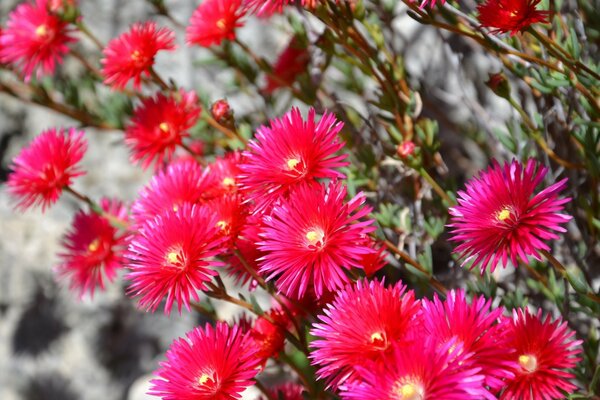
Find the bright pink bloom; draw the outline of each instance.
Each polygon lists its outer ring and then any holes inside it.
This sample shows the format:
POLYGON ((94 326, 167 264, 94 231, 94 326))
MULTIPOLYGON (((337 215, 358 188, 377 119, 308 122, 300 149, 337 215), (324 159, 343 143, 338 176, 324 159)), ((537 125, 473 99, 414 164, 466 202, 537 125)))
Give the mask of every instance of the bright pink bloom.
POLYGON ((243 187, 248 193, 248 197, 255 202, 257 211, 262 211, 273 202, 288 193, 291 188, 307 183, 315 183, 317 178, 344 178, 344 175, 336 170, 349 164, 343 161, 348 155, 335 155, 343 146, 344 142, 339 140, 338 135, 343 125, 330 113, 325 113, 319 121, 315 122, 315 109, 309 109, 307 121, 303 120, 299 109, 294 108, 280 119, 273 119, 270 127, 262 126, 257 130, 256 139, 248 143, 249 151, 244 152, 245 160, 240 166, 242 173, 241 178, 243 187))
POLYGON ((265 89, 265 93, 271 93, 280 87, 291 86, 297 80, 298 76, 305 72, 310 61, 310 54, 307 49, 306 45, 302 43, 294 36, 284 50, 279 56, 273 68, 272 74, 267 76, 267 85, 265 89))
POLYGON ((242 202, 242 197, 238 194, 234 194, 232 195, 224 195, 208 202, 207 207, 217 216, 219 233, 227 238, 228 242, 232 242, 237 238, 244 226, 246 219, 248 213, 246 207, 242 202))
POLYGON ((328 187, 322 185, 300 186, 290 193, 290 197, 274 207, 271 215, 264 218, 265 227, 261 234, 263 241, 259 243, 259 249, 266 253, 260 260, 260 272, 268 275, 266 280, 275 280, 279 290, 289 297, 296 298, 302 297, 309 286, 313 287, 316 296, 320 298, 326 289, 332 291, 342 287, 350 280, 344 271, 354 268, 361 268, 362 255, 374 251, 364 244, 366 235, 375 230, 372 219, 360 220, 371 212, 371 207, 362 207, 365 201, 364 194, 360 193, 347 203, 345 201, 346 189, 342 184, 331 182, 328 187))
POLYGON ((140 89, 142 76, 150 77, 150 69, 153 65, 156 54, 162 50, 175 50, 175 35, 173 31, 167 28, 158 28, 155 22, 148 21, 134 24, 129 31, 110 41, 103 52, 104 57, 101 61, 103 66, 104 83, 116 89, 123 89, 127 84, 129 80, 134 79, 134 88, 140 89))
POLYGON ((66 130, 53 128, 44 131, 31 142, 28 147, 23 148, 13 161, 13 172, 9 175, 7 183, 10 193, 19 198, 18 208, 24 210, 30 207, 41 205, 43 211, 58 200, 64 188, 72 183, 73 178, 84 174, 77 165, 81 160, 87 148, 87 142, 84 138, 84 133, 73 128, 66 130))
POLYGON ((566 186, 566 178, 554 184, 534 195, 534 191, 548 172, 548 168, 539 165, 531 158, 525 166, 516 161, 501 166, 494 160, 492 167, 467 183, 466 192, 458 191, 458 205, 449 209, 451 220, 451 240, 461 242, 454 251, 463 259, 462 266, 472 261, 471 268, 480 266, 482 275, 489 265, 492 272, 500 262, 505 268, 509 257, 515 267, 518 259, 527 264, 529 255, 541 261, 540 250, 549 250, 549 247, 542 241, 559 238, 555 232, 566 232, 562 225, 572 218, 560 213, 570 198, 559 199, 559 194, 566 186))
POLYGON ((203 170, 200 164, 193 160, 183 160, 171 164, 163 171, 158 171, 147 186, 142 189, 132 207, 132 215, 137 227, 141 227, 145 222, 152 219, 168 210, 176 210, 186 203, 192 204, 203 203, 209 200, 206 196, 208 189, 217 184, 212 174, 207 169, 203 170))
POLYGON ((518 365, 515 370, 515 377, 506 381, 506 385, 499 399, 506 400, 518 399, 527 400, 539 400, 562 399, 566 397, 564 393, 571 393, 578 388, 569 381, 575 376, 566 370, 574 367, 580 359, 578 355, 582 350, 580 345, 583 341, 574 339, 575 332, 569 329, 567 323, 559 319, 554 322, 549 314, 543 320, 541 310, 535 315, 523 310, 513 310, 513 316, 506 334, 509 341, 509 347, 516 351, 513 356, 518 365))
POLYGON ((227 153, 224 157, 217 157, 213 163, 209 164, 207 168, 210 170, 216 182, 215 186, 210 191, 210 196, 217 197, 228 194, 235 194, 238 190, 239 180, 239 176, 241 172, 240 167, 242 160, 242 154, 236 151, 227 153))
POLYGON ((486 398, 487 390, 483 387, 484 377, 477 368, 463 366, 464 354, 460 343, 451 341, 441 346, 435 346, 423 337, 416 345, 402 347, 397 347, 384 363, 374 363, 370 366, 357 368, 364 381, 342 388, 341 397, 345 400, 479 400, 486 398))
MULTIPOLYGON (((422 316, 424 333, 436 342, 444 344, 449 341, 453 341, 461 343, 464 353, 473 353, 468 362, 468 366, 480 368, 487 385, 494 389, 499 389, 503 384, 502 380, 513 377, 511 370, 516 366, 512 359, 511 351, 507 349, 506 323, 498 324, 503 312, 503 308, 491 309, 492 301, 476 295, 468 305, 464 290, 450 291, 443 302, 436 295, 433 300, 423 299, 422 304, 422 316)), ((495 399, 489 392, 486 398, 495 399)))
POLYGON ((167 360, 160 363, 161 368, 155 373, 159 378, 151 381, 150 395, 158 396, 165 400, 197 400, 201 399, 220 400, 233 400, 241 398, 240 393, 253 384, 253 379, 258 372, 258 364, 260 360, 255 356, 255 349, 253 341, 236 326, 230 328, 225 322, 217 322, 214 328, 208 323, 203 329, 198 327, 186 334, 186 339, 175 340, 166 354, 167 360))
MULTIPOLYGON (((246 0, 246 4, 248 8, 252 12, 258 16, 263 17, 267 17, 272 15, 275 13, 281 13, 286 6, 295 2, 292 0, 246 0)), ((315 8, 320 0, 300 0, 300 4, 304 7, 309 8, 315 8)))
POLYGON ((242 6, 242 0, 203 0, 191 16, 190 23, 186 30, 186 42, 191 45, 195 44, 200 46, 207 47, 214 45, 219 45, 224 40, 231 40, 235 39, 235 30, 244 24, 240 21, 244 14, 244 9, 242 6))
POLYGON ((188 130, 194 126, 198 119, 201 111, 196 94, 192 91, 188 92, 181 90, 179 92, 167 94, 157 93, 155 97, 147 97, 135 110, 130 123, 126 129, 125 142, 132 151, 131 158, 133 162, 141 162, 143 169, 147 168, 154 162, 157 167, 171 160, 177 147, 182 144, 182 139, 189 136, 188 130))
MULTIPOLYGON (((292 382, 282 384, 278 385, 273 388, 267 389, 272 398, 278 400, 305 400, 303 394, 306 390, 303 386, 292 382)), ((262 400, 268 400, 264 396, 259 399, 262 400)))
POLYGON ((153 311, 157 309, 161 300, 166 297, 165 313, 169 314, 174 301, 177 303, 179 313, 183 305, 190 310, 190 300, 199 301, 198 290, 204 290, 205 286, 217 272, 210 268, 223 265, 213 258, 224 251, 222 244, 224 238, 218 234, 217 217, 204 206, 184 204, 175 211, 169 210, 150 221, 132 238, 128 254, 131 271, 127 276, 132 282, 128 292, 134 296, 141 297, 139 303, 140 307, 153 311))
POLYGON ((32 0, 19 5, 9 14, 7 25, 0 36, 0 62, 9 63, 19 68, 25 77, 25 81, 29 81, 33 73, 38 78, 53 73, 57 64, 61 63, 63 58, 69 51, 69 44, 77 40, 71 36, 72 31, 66 22, 61 21, 58 16, 51 14, 47 6, 48 0, 32 0))
MULTIPOLYGON (((123 266, 124 261, 123 256, 126 246, 126 236, 115 228, 107 218, 94 212, 85 212, 81 210, 75 215, 72 225, 72 230, 66 234, 63 240, 63 245, 66 251, 60 255, 62 259, 61 264, 56 267, 55 271, 59 277, 70 280, 70 288, 79 292, 80 297, 87 293, 93 296, 96 287, 104 288, 105 279, 111 282, 115 279, 117 270, 123 266)), ((102 199, 100 205, 103 211, 116 220, 127 221, 127 210, 121 202, 102 199)))
POLYGON ((324 310, 324 314, 318 316, 319 322, 314 324, 311 334, 319 338, 311 343, 311 356, 312 364, 318 366, 317 377, 326 380, 330 388, 360 380, 360 375, 357 371, 357 367, 370 365, 371 362, 382 363, 391 352, 394 345, 409 346, 413 339, 409 332, 417 323, 416 317, 420 310, 419 303, 415 298, 413 290, 406 292, 406 287, 400 283, 386 288, 383 282, 373 281, 358 281, 355 286, 350 284, 337 293, 335 300, 324 310))
POLYGON ((542 0, 486 0, 486 2, 482 3, 477 6, 479 14, 479 20, 482 26, 488 28, 492 28, 491 33, 504 33, 509 32, 513 35, 528 28, 531 25, 537 23, 548 23, 549 11, 539 11, 535 8, 542 0))

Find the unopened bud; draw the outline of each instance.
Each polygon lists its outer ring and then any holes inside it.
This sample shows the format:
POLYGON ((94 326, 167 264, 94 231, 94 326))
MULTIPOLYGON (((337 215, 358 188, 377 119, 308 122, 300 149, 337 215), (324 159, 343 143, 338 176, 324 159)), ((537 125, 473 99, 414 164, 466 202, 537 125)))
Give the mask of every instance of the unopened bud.
POLYGON ((221 99, 212 104, 211 109, 211 113, 214 119, 220 123, 222 123, 228 120, 232 117, 232 112, 229 103, 225 99, 221 99))
POLYGON ((397 153, 400 157, 400 158, 404 159, 413 154, 416 146, 415 145, 413 141, 407 140, 400 144, 397 148, 397 153))
POLYGON ((506 77, 503 73, 497 73, 493 74, 490 74, 487 82, 486 80, 486 85, 496 94, 501 97, 507 99, 510 97, 510 84, 506 77))

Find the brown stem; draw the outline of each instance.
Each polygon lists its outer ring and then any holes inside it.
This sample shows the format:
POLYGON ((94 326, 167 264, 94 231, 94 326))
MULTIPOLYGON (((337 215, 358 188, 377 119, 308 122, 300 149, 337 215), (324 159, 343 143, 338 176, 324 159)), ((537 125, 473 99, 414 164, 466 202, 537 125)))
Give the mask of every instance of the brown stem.
POLYGON ((103 44, 91 31, 80 18, 75 24, 77 28, 95 44, 100 50, 104 50, 104 46, 103 44))
POLYGON ((158 74, 154 69, 152 66, 149 69, 150 76, 151 76, 154 82, 160 86, 162 90, 168 91, 172 89, 171 88, 158 74))
MULTIPOLYGON (((564 279, 568 281, 568 273, 566 269, 551 253, 546 250, 541 249, 540 252, 550 263, 554 268, 564 279)), ((588 291, 585 296, 596 303, 600 304, 600 296, 595 293, 588 291)))
POLYGON ((208 123, 208 124, 222 133, 230 139, 238 139, 245 145, 248 141, 243 137, 236 131, 235 132, 228 128, 222 125, 211 116, 208 111, 202 114, 201 118, 208 123))

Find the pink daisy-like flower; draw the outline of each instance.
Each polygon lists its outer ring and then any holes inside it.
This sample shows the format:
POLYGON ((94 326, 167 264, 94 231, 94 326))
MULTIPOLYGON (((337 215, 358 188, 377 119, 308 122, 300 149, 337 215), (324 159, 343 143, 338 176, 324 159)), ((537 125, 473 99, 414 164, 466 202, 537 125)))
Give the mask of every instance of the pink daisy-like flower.
POLYGON ((245 206, 242 202, 242 197, 238 194, 232 195, 225 195, 210 201, 207 203, 207 207, 216 215, 218 220, 217 225, 218 225, 220 234, 228 238, 229 243, 233 241, 237 238, 244 226, 247 215, 247 211, 245 206))
POLYGON ((103 52, 104 57, 101 61, 103 67, 104 83, 116 89, 123 89, 132 78, 134 82, 134 88, 139 89, 141 84, 142 75, 150 77, 150 69, 153 65, 156 54, 162 50, 175 50, 175 35, 173 31, 167 28, 158 28, 155 22, 148 21, 134 24, 129 31, 110 41, 103 52))
POLYGON ((161 368, 154 374, 159 377, 151 381, 150 395, 157 396, 165 400, 197 400, 201 399, 222 400, 233 400, 242 398, 240 393, 253 384, 253 379, 258 372, 258 364, 260 360, 255 356, 255 347, 253 341, 236 326, 230 328, 225 322, 217 322, 214 328, 208 323, 203 329, 198 327, 187 334, 185 339, 181 338, 173 343, 166 354, 167 360, 160 363, 161 368))
POLYGON ((503 33, 510 32, 511 36, 526 29, 531 25, 537 23, 548 23, 549 11, 541 11, 536 9, 541 0, 487 0, 477 6, 479 14, 479 20, 482 26, 488 28, 492 28, 491 33, 503 33))
POLYGON ((63 58, 69 51, 68 45, 76 41, 71 35, 72 31, 66 22, 61 21, 58 16, 50 13, 48 7, 48 0, 37 0, 21 3, 9 14, 7 24, 0 37, 0 62, 13 64, 19 68, 28 82, 33 74, 38 78, 53 73, 57 64, 61 63, 63 58))
POLYGON ((318 366, 317 377, 326 380, 329 387, 337 387, 342 384, 361 380, 357 371, 357 366, 366 366, 371 362, 382 363, 395 345, 409 345, 413 339, 409 333, 418 323, 416 317, 420 310, 419 302, 415 298, 413 291, 406 291, 406 287, 400 283, 386 288, 383 282, 375 281, 359 281, 354 285, 349 285, 337 293, 335 300, 325 308, 324 314, 318 316, 319 322, 314 324, 310 333, 318 338, 311 343, 311 364, 318 366))
POLYGON ((465 367, 463 363, 465 354, 460 343, 451 341, 441 346, 437 346, 425 338, 417 345, 402 347, 396 347, 392 353, 385 362, 365 367, 358 367, 363 382, 353 384, 342 388, 341 397, 345 400, 479 400, 486 398, 487 391, 484 387, 484 377, 477 368, 465 367))
POLYGON ((166 297, 165 314, 170 313, 173 302, 177 303, 179 313, 183 305, 189 311, 191 299, 199 301, 198 290, 203 290, 206 284, 217 272, 210 268, 223 264, 213 259, 224 251, 223 242, 224 238, 218 234, 218 228, 216 216, 204 206, 184 204, 176 210, 169 210, 146 223, 142 229, 132 238, 128 253, 131 271, 127 277, 132 282, 127 293, 140 298, 139 306, 154 312, 162 299, 166 297))
POLYGON ((187 92, 180 90, 179 92, 167 94, 157 93, 155 97, 147 97, 135 110, 130 123, 125 131, 125 142, 132 151, 131 158, 133 162, 140 162, 143 169, 147 168, 154 162, 157 167, 171 160, 177 147, 182 144, 182 139, 189 136, 188 131, 197 122, 202 108, 198 104, 198 98, 193 91, 187 92))
POLYGON ((167 210, 176 210, 184 204, 204 203, 207 199, 207 192, 217 184, 213 175, 208 169, 204 169, 194 160, 183 160, 171 164, 163 171, 158 171, 147 186, 141 190, 136 201, 132 204, 132 216, 137 226, 141 227, 146 221, 153 219, 167 210))
POLYGON ((10 193, 19 198, 18 208, 24 210, 30 207, 41 205, 43 211, 58 200, 64 188, 72 183, 73 178, 85 174, 77 167, 87 148, 87 142, 84 138, 84 133, 73 128, 66 130, 53 128, 44 131, 38 136, 13 159, 13 172, 9 175, 7 184, 10 193))
POLYGON ((346 188, 340 183, 331 182, 328 187, 321 185, 302 185, 291 192, 289 197, 273 208, 271 215, 264 218, 265 227, 260 236, 264 239, 259 244, 259 250, 266 253, 260 260, 260 272, 268 275, 266 280, 275 280, 279 290, 289 297, 300 298, 305 294, 309 286, 313 288, 316 296, 321 297, 325 290, 333 291, 340 288, 351 279, 344 273, 351 268, 361 268, 362 256, 374 250, 364 244, 366 235, 375 230, 372 219, 360 220, 371 212, 371 207, 363 207, 365 200, 364 194, 360 193, 347 203, 345 202, 346 188))
POLYGON ((308 113, 307 121, 303 120, 299 109, 294 108, 280 119, 273 119, 270 127, 262 126, 257 130, 256 139, 248 144, 249 150, 244 153, 245 158, 240 167, 242 171, 241 178, 242 187, 247 191, 249 199, 253 200, 257 211, 262 211, 279 198, 287 195, 290 189, 306 183, 315 183, 317 178, 344 178, 345 176, 336 169, 348 165, 344 160, 348 155, 335 155, 345 144, 337 136, 343 125, 330 113, 325 113, 319 121, 315 123, 315 111, 311 108, 308 113))
POLYGON ((580 345, 583 341, 574 339, 575 332, 569 329, 567 323, 559 319, 554 322, 549 314, 544 320, 540 309, 535 316, 526 310, 514 310, 506 335, 508 339, 510 348, 515 350, 514 359, 518 364, 514 372, 514 378, 506 380, 506 385, 499 398, 503 400, 519 399, 524 400, 541 400, 562 399, 566 397, 564 393, 572 393, 577 387, 569 381, 575 376, 566 370, 574 367, 580 359, 578 355, 582 350, 580 345))
MULTIPOLYGON (((468 304, 464 290, 459 290, 448 293, 446 300, 442 301, 436 295, 433 300, 423 299, 422 304, 422 316, 424 332, 435 341, 444 344, 449 341, 460 342, 464 352, 473 354, 469 361, 469 365, 480 368, 487 385, 494 389, 499 389, 503 384, 502 380, 514 377, 511 371, 515 365, 511 358, 511 352, 507 350, 506 323, 498 324, 503 312, 503 308, 491 309, 491 300, 475 296, 470 304, 468 304)), ((486 398, 495 399, 489 392, 486 398)))
MULTIPOLYGON (((74 218, 71 231, 67 233, 63 240, 63 245, 67 251, 59 255, 62 259, 62 263, 56 267, 55 272, 61 278, 70 279, 70 288, 79 292, 81 298, 86 292, 93 296, 96 287, 104 288, 105 279, 111 282, 115 279, 117 270, 122 267, 124 262, 123 255, 126 245, 126 236, 115 228, 108 219, 94 212, 79 211, 74 218)), ((127 210, 121 202, 102 199, 100 203, 102 210, 116 220, 127 221, 127 210)))
POLYGON ((242 159, 242 154, 236 151, 227 153, 224 157, 216 157, 215 161, 208 166, 214 176, 217 183, 210 191, 210 195, 213 197, 217 197, 228 194, 235 194, 238 190, 239 180, 238 176, 241 174, 240 166, 242 159))
POLYGON ((460 243, 455 250, 463 260, 462 265, 472 261, 471 268, 479 266, 483 275, 488 266, 493 272, 499 262, 505 267, 509 258, 515 267, 518 259, 527 264, 529 256, 541 261, 540 250, 549 250, 549 247, 542 241, 559 238, 555 232, 566 232, 562 225, 572 218, 560 213, 570 198, 559 198, 559 194, 566 186, 567 178, 563 179, 534 195, 534 190, 540 184, 547 173, 549 168, 538 165, 535 161, 530 159, 525 166, 515 160, 502 166, 494 161, 493 166, 466 184, 466 192, 458 191, 458 205, 450 208, 451 222, 448 226, 452 229, 451 240, 460 243))
POLYGON ((207 47, 214 45, 219 45, 224 40, 231 40, 235 39, 235 30, 244 25, 240 20, 244 16, 245 12, 243 7, 242 0, 203 0, 191 16, 189 25, 186 29, 186 42, 191 45, 195 44, 200 46, 207 47))
MULTIPOLYGON (((304 400, 303 394, 307 390, 301 385, 296 383, 290 382, 286 382, 288 383, 281 384, 267 390, 272 399, 283 400, 304 400)), ((268 400, 264 395, 260 400, 268 400)))

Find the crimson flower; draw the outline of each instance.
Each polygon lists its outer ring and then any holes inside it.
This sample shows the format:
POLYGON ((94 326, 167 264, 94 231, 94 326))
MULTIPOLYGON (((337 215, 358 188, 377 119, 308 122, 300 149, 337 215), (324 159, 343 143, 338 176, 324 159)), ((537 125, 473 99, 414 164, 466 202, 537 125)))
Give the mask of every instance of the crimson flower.
MULTIPOLYGON (((246 3, 247 7, 256 15, 262 17, 267 17, 272 15, 275 13, 281 13, 284 7, 295 2, 292 0, 247 0, 246 3)), ((309 8, 315 8, 319 1, 320 0, 300 0, 300 4, 304 7, 309 8)))
POLYGON ((224 156, 216 158, 214 162, 208 165, 208 167, 217 183, 215 185, 210 191, 210 196, 217 197, 228 194, 233 194, 238 191, 240 170, 240 165, 242 161, 242 153, 235 151, 233 152, 229 152, 224 156))
POLYGON ((190 299, 199 301, 198 290, 202 290, 217 272, 210 268, 223 265, 213 258, 224 251, 222 244, 224 238, 218 235, 217 217, 204 206, 184 204, 175 211, 169 210, 146 223, 132 239, 128 251, 131 271, 127 276, 132 282, 128 292, 140 298, 139 306, 155 312, 162 299, 166 297, 165 313, 169 315, 173 302, 177 303, 179 313, 183 305, 190 310, 190 299))
POLYGON ((186 29, 186 42, 191 45, 195 44, 200 46, 207 47, 214 45, 218 45, 224 40, 231 40, 235 39, 235 30, 243 25, 240 20, 244 15, 245 12, 242 6, 242 0, 204 0, 196 9, 192 15, 190 20, 190 24, 186 29))
POLYGON ((279 198, 286 195, 291 188, 307 183, 315 183, 317 178, 344 178, 343 174, 336 170, 349 164, 343 161, 348 155, 335 155, 345 144, 337 136, 343 125, 333 114, 326 112, 319 121, 315 123, 315 110, 311 108, 308 113, 307 121, 303 121, 299 108, 294 108, 280 119, 273 119, 270 127, 263 126, 258 129, 255 140, 249 141, 249 151, 244 152, 245 159, 240 166, 242 172, 240 176, 243 189, 248 192, 248 197, 255 202, 256 211, 262 211, 279 198))
POLYGON ((486 2, 478 5, 479 21, 483 27, 490 28, 492 33, 504 33, 509 32, 513 35, 528 28, 531 25, 537 23, 548 23, 549 11, 540 11, 535 8, 542 0, 486 0, 486 2))
POLYGON ((159 378, 151 380, 151 388, 148 394, 160 397, 165 400, 196 400, 200 399, 223 400, 233 400, 241 398, 240 393, 253 384, 253 378, 259 371, 258 366, 259 360, 255 355, 255 349, 253 341, 238 326, 230 327, 225 322, 217 322, 215 328, 208 324, 203 328, 198 327, 187 334, 185 339, 181 338, 175 341, 166 353, 167 360, 160 363, 161 368, 155 373, 159 378))
POLYGON ((188 92, 182 90, 168 95, 158 92, 155 97, 145 98, 135 110, 131 122, 126 129, 125 142, 130 148, 132 152, 131 158, 133 162, 141 162, 143 169, 147 168, 154 162, 157 167, 166 161, 170 161, 177 147, 181 145, 183 138, 189 136, 188 131, 197 121, 201 111, 196 94, 192 91, 188 92))
POLYGON ((84 138, 84 133, 73 128, 67 129, 51 129, 44 131, 38 136, 13 159, 13 172, 9 175, 7 184, 9 192, 19 198, 18 208, 24 210, 30 207, 41 205, 43 211, 58 200, 64 188, 72 183, 73 178, 85 174, 77 167, 87 148, 87 142, 84 138))
POLYGON ((324 309, 324 314, 318 316, 319 322, 314 324, 310 333, 318 338, 311 343, 311 364, 318 366, 317 375, 318 379, 326 379, 330 388, 360 380, 360 375, 357 368, 372 363, 383 363, 395 344, 406 346, 411 343, 410 330, 415 326, 420 308, 413 291, 406 291, 406 287, 400 283, 386 288, 383 282, 373 281, 358 281, 355 286, 350 284, 337 293, 335 300, 324 309))
MULTIPOLYGON (((302 385, 295 383, 291 382, 287 382, 268 389, 268 393, 270 394, 271 398, 279 400, 304 400, 305 398, 302 394, 307 391, 302 385)), ((262 400, 268 400, 264 396, 259 399, 262 400)))
POLYGON ((279 290, 289 297, 300 298, 306 293, 308 286, 312 287, 317 298, 321 297, 325 291, 332 291, 340 288, 351 279, 344 273, 351 268, 361 268, 362 255, 373 251, 364 241, 365 236, 375 229, 372 219, 360 221, 371 211, 371 207, 362 207, 365 201, 364 194, 360 193, 347 203, 344 200, 347 190, 342 184, 331 182, 328 187, 321 185, 302 185, 291 192, 289 197, 273 207, 272 214, 264 217, 264 228, 261 234, 262 239, 258 248, 266 254, 260 260, 260 272, 268 275, 266 280, 275 280, 279 290))
POLYGON ((0 35, 0 62, 13 64, 21 69, 27 83, 35 73, 36 79, 53 73, 57 64, 61 63, 63 58, 69 51, 69 44, 77 40, 71 36, 72 31, 66 22, 61 21, 59 17, 50 12, 48 6, 48 0, 32 0, 19 5, 9 14, 7 25, 0 35))
POLYGON ((295 35, 284 50, 279 56, 273 67, 272 74, 267 75, 267 85, 265 89, 265 93, 271 93, 281 87, 293 85, 299 75, 306 71, 310 60, 310 55, 305 44, 302 44, 295 35))
MULTIPOLYGON (((123 255, 126 245, 126 236, 118 231, 107 218, 95 212, 85 212, 81 210, 76 214, 72 223, 72 230, 67 233, 62 241, 66 252, 60 254, 62 260, 61 264, 56 267, 55 272, 61 278, 70 279, 70 288, 78 291, 81 298, 86 292, 93 296, 96 287, 104 288, 105 279, 111 282, 115 279, 116 273, 122 266, 124 262, 123 255)), ((127 210, 121 202, 102 198, 100 205, 103 211, 116 220, 127 221, 127 210)))
POLYGON ((129 31, 110 41, 103 51, 104 57, 101 61, 103 65, 102 71, 105 78, 104 83, 116 89, 123 89, 132 78, 134 82, 134 88, 139 89, 141 84, 142 75, 150 76, 150 70, 154 63, 154 59, 157 53, 162 50, 175 50, 175 35, 173 31, 167 28, 158 28, 155 22, 149 21, 134 24, 129 31))
POLYGON ((540 184, 549 170, 530 159, 524 166, 516 160, 501 166, 495 161, 491 167, 466 184, 466 192, 458 191, 458 205, 450 208, 451 222, 448 226, 452 229, 450 240, 460 242, 455 250, 463 260, 462 265, 472 261, 471 268, 479 266, 482 273, 490 266, 492 272, 499 262, 505 267, 509 258, 514 266, 517 266, 517 258, 527 264, 529 255, 541 261, 540 250, 550 250, 543 240, 558 239, 556 232, 566 231, 561 225, 569 221, 572 217, 559 213, 570 198, 559 198, 559 194, 566 186, 567 178, 557 182, 534 195, 534 190, 540 184))
POLYGON ((573 368, 580 359, 578 355, 582 350, 580 345, 583 341, 574 339, 575 332, 569 329, 567 323, 559 319, 554 322, 549 314, 543 319, 540 309, 535 316, 524 309, 514 310, 506 335, 508 339, 509 348, 516 350, 513 356, 518 365, 514 371, 514 378, 506 380, 506 385, 499 398, 503 400, 519 399, 526 400, 536 400, 541 399, 548 400, 566 398, 565 393, 572 393, 577 387, 568 380, 575 376, 566 370, 573 368))

